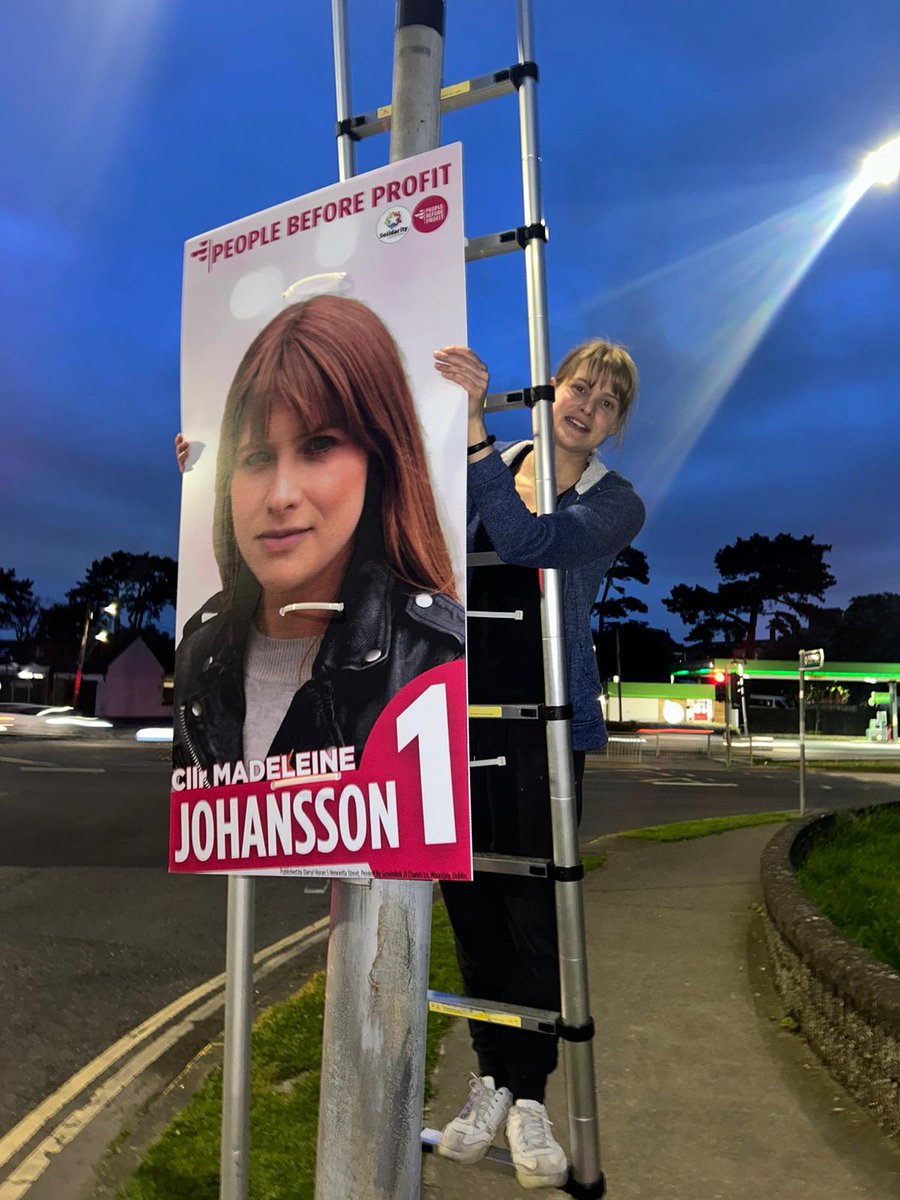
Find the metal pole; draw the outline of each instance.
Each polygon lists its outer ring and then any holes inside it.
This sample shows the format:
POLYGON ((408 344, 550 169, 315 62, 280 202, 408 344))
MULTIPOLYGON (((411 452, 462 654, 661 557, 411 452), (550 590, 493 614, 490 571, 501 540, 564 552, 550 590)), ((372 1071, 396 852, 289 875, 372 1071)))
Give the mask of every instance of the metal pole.
MULTIPOLYGON (((420 1189, 428 962, 432 892, 430 883, 373 881, 369 887, 336 880, 332 885, 331 926, 327 972, 315 1198, 323 1200, 418 1200, 420 1189)), ((391 162, 437 147, 440 141, 440 94, 443 58, 444 0, 399 0, 397 8, 391 127, 391 162)), ((343 24, 335 20, 335 63, 339 73, 338 104, 349 107, 349 77, 344 67, 347 52, 336 44, 344 38, 343 24)), ((352 170, 352 159, 341 151, 341 178, 352 170)))
POLYGON ((74 684, 72 705, 73 709, 77 709, 82 680, 86 649, 90 625, 93 618, 93 610, 88 605, 86 612, 74 684))
POLYGON ((256 880, 247 876, 231 876, 228 881, 225 1014, 222 1129, 220 1159, 220 1200, 248 1200, 251 1051, 253 985, 253 936, 256 880))
MULTIPOLYGON (((588 1186, 602 1180, 596 1101, 592 1041, 565 1041, 563 1045, 568 1101, 573 1180, 588 1186)), ((586 1027, 590 1019, 583 900, 580 881, 557 881, 555 886, 563 1021, 571 1026, 586 1027)), ((580 863, 577 832, 570 718, 547 721, 549 780, 554 852, 556 866, 573 867, 580 863)), ((543 571, 542 631, 546 704, 565 709, 568 699, 562 604, 562 573, 556 569, 543 571)), ((526 244, 525 259, 532 386, 548 384, 550 377, 544 242, 534 237, 526 244)), ((518 90, 520 116, 524 217, 526 226, 543 224, 536 79, 525 76, 518 90)), ((551 401, 543 400, 533 409, 535 480, 538 514, 551 513, 557 507, 551 401)), ((534 61, 534 33, 530 0, 517 0, 519 62, 534 61)))
POLYGON ((751 767, 753 763, 752 740, 752 734, 749 726, 747 706, 746 681, 743 673, 743 669, 739 668, 738 676, 739 682, 739 691, 744 733, 748 740, 748 758, 749 764, 751 767))
POLYGON ((615 632, 616 636, 617 679, 618 703, 619 721, 621 724, 623 720, 622 711, 622 676, 619 629, 617 625, 615 632))
POLYGON ((799 807, 799 813, 801 817, 805 815, 805 673, 803 665, 803 651, 801 650, 799 656, 799 664, 798 668, 799 678, 799 807))
POLYGON ((897 684, 896 680, 889 681, 890 703, 891 735, 892 741, 896 742, 898 738, 898 713, 897 690, 897 684))
POLYGON ((725 698, 724 710, 725 714, 725 735, 726 767, 730 768, 732 764, 731 729, 730 723, 731 719, 731 698, 732 676, 730 670, 726 670, 726 675, 725 698))
MULTIPOLYGON (((332 0, 332 12, 337 120, 343 122, 352 116, 351 101, 351 87, 347 30, 346 0, 332 0)), ((339 180, 344 181, 350 178, 356 173, 355 156, 355 144, 348 133, 338 137, 339 180)))

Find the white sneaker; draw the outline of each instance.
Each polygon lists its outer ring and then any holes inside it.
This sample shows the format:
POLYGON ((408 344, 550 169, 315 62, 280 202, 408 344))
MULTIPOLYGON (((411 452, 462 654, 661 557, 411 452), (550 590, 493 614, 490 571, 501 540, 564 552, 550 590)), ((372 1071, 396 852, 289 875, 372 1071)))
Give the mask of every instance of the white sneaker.
POLYGON ((503 1126, 512 1105, 512 1095, 506 1087, 495 1089, 493 1076, 478 1077, 473 1075, 470 1082, 470 1094, 459 1115, 444 1127, 438 1145, 438 1154, 462 1163, 473 1163, 483 1158, 498 1133, 503 1126))
POLYGON ((506 1136, 519 1184, 524 1188, 558 1187, 567 1181, 568 1167, 565 1153, 551 1133, 551 1124, 544 1105, 534 1100, 519 1100, 513 1106, 507 1119, 506 1136))

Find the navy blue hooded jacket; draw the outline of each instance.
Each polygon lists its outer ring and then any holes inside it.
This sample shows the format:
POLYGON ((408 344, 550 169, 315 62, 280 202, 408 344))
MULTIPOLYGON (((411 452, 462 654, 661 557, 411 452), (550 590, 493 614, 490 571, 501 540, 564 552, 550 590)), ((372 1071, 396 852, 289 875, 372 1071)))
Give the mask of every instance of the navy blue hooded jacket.
POLYGON ((559 498, 557 512, 541 516, 531 515, 516 491, 514 479, 509 467, 530 443, 497 444, 497 452, 468 467, 468 549, 472 551, 478 524, 482 524, 502 561, 521 566, 564 570, 563 612, 570 699, 573 706, 572 741, 574 750, 590 750, 604 747, 608 738, 599 703, 600 684, 590 625, 591 609, 606 574, 618 554, 635 539, 644 522, 644 504, 626 479, 605 467, 597 456, 591 459, 579 481, 559 498))

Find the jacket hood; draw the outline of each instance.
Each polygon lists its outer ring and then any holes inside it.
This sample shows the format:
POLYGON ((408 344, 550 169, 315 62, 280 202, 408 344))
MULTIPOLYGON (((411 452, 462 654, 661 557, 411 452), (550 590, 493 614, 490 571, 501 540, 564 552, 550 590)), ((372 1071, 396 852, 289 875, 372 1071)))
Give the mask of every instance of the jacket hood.
MULTIPOLYGON (((609 469, 602 462, 597 451, 590 459, 582 475, 575 485, 576 494, 583 494, 596 484, 607 474, 609 469)), ((505 445, 499 454, 506 465, 510 466, 525 449, 530 449, 534 446, 532 440, 523 440, 505 445)))

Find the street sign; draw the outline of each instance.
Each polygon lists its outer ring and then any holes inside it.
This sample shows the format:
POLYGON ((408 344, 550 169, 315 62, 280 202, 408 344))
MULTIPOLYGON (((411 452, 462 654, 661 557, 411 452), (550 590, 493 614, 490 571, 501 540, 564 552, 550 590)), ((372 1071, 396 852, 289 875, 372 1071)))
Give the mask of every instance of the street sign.
POLYGON ((821 648, 815 650, 803 651, 800 652, 801 667, 804 669, 821 669, 824 665, 824 650, 821 648))

